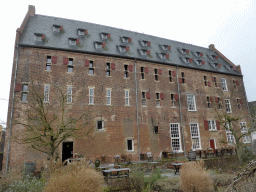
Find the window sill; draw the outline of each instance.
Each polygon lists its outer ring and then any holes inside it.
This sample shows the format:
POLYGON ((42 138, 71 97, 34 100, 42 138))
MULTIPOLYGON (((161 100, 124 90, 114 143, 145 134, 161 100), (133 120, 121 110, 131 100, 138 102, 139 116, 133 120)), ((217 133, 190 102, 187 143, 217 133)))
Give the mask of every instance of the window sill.
POLYGON ((67 72, 67 74, 74 74, 74 72, 67 72))
POLYGON ((94 74, 87 74, 90 76, 97 76, 94 74))
POLYGON ((134 152, 134 150, 127 150, 127 152, 134 152))
POLYGON ((197 110, 188 110, 188 112, 197 112, 197 110))
POLYGON ((101 128, 103 129, 97 129, 97 132, 105 132, 105 128, 101 128))
POLYGON ((171 108, 176 108, 176 106, 172 106, 171 108))
POLYGON ((52 70, 45 70, 45 72, 52 72, 52 70))
POLYGON ((129 77, 127 78, 128 77, 124 77, 124 79, 131 79, 129 77))
POLYGON ((140 107, 148 107, 144 105, 143 105, 140 107))
POLYGON ((27 102, 29 101, 20 101, 20 103, 25 104, 29 103, 27 102))
POLYGON ((67 102, 68 105, 74 104, 71 102, 67 102))

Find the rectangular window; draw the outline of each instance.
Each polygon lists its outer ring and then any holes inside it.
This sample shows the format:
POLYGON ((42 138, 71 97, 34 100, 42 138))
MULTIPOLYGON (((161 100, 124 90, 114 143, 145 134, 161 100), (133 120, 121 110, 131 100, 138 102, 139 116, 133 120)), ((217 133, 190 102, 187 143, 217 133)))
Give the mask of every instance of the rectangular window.
POLYGON ((28 101, 27 100, 28 88, 28 84, 23 84, 22 91, 22 97, 21 101, 24 102, 28 101))
MULTIPOLYGON (((248 132, 248 130, 245 122, 240 122, 240 126, 242 134, 247 134, 248 132)), ((249 135, 245 135, 244 137, 243 135, 243 142, 246 143, 251 143, 251 140, 249 135)))
POLYGON ((192 148, 193 150, 200 149, 201 149, 201 144, 200 137, 199 128, 197 123, 194 123, 190 124, 191 137, 192 143, 192 148))
POLYGON ((204 85, 207 86, 208 86, 208 83, 207 78, 208 77, 204 76, 204 85))
POLYGON ((142 106, 146 106, 146 92, 142 92, 142 106))
POLYGON ((216 121, 214 120, 208 120, 208 124, 209 130, 213 130, 211 131, 216 130, 217 130, 216 125, 216 121))
POLYGON ((160 107, 160 93, 156 93, 156 103, 157 107, 160 107))
POLYGON ((134 151, 134 147, 133 140, 131 139, 127 139, 127 151, 134 151))
POLYGON ((45 85, 44 92, 44 102, 49 102, 49 97, 50 89, 50 85, 45 85))
POLYGON ((218 109, 222 109, 220 97, 216 97, 215 99, 218 107, 218 109))
POLYGON ((237 83, 234 79, 233 82, 234 90, 237 90, 237 83))
POLYGON ((158 130, 158 126, 154 126, 154 134, 158 134, 159 133, 158 130))
POLYGON ((69 73, 73 73, 73 58, 69 58, 68 67, 68 71, 69 73))
POLYGON ((174 94, 171 94, 171 100, 172 106, 175 106, 175 98, 174 94))
POLYGON ((196 95, 191 94, 187 95, 188 110, 189 111, 196 111, 196 107, 195 96, 196 95))
POLYGON ((70 86, 68 86, 67 97, 67 103, 72 103, 72 87, 70 86))
POLYGON ((111 89, 106 89, 106 103, 107 105, 111 105, 111 89))
POLYGON ((211 108, 211 105, 210 98, 211 97, 207 96, 207 107, 210 108, 211 108))
POLYGON ((47 56, 46 65, 46 71, 51 71, 51 65, 52 61, 51 60, 51 56, 47 56))
POLYGON ((89 75, 94 75, 94 65, 93 61, 90 61, 89 64, 89 75))
MULTIPOLYGON (((224 124, 226 125, 226 132, 227 142, 230 143, 235 143, 235 140, 234 136, 230 130, 230 128, 229 123, 224 124)), ((232 128, 232 125, 231 126, 232 128)))
POLYGON ((173 71, 169 70, 169 82, 173 82, 172 72, 173 71))
POLYGON ((106 76, 110 76, 110 63, 106 63, 106 76))
POLYGON ((145 79, 145 73, 144 72, 145 68, 143 67, 141 67, 141 79, 145 79))
POLYGON ((129 90, 125 90, 125 105, 128 106, 129 106, 129 90))
POLYGON ((237 104, 239 110, 241 108, 241 104, 240 99, 237 99, 237 104))
POLYGON ((128 69, 128 65, 124 65, 124 77, 127 78, 129 77, 128 69))
POLYGON ((170 129, 171 139, 172 151, 175 152, 180 152, 182 151, 181 142, 180 130, 179 123, 173 123, 171 124, 170 125, 170 129))
POLYGON ((181 72, 181 76, 182 82, 180 83, 184 84, 185 82, 185 73, 183 72, 181 72))
POLYGON ((223 91, 228 91, 226 80, 225 78, 221 78, 221 83, 223 91))
POLYGON ((89 88, 89 104, 94 104, 94 88, 89 88))
POLYGON ((217 86, 218 88, 218 85, 216 77, 213 77, 214 83, 216 88, 217 86))
POLYGON ((99 120, 98 122, 97 120, 97 129, 99 130, 103 130, 104 128, 104 121, 103 120, 99 120))
POLYGON ((230 100, 229 99, 225 99, 226 111, 228 113, 232 113, 230 100))
POLYGON ((155 75, 155 81, 158 81, 159 80, 158 69, 154 69, 155 75))

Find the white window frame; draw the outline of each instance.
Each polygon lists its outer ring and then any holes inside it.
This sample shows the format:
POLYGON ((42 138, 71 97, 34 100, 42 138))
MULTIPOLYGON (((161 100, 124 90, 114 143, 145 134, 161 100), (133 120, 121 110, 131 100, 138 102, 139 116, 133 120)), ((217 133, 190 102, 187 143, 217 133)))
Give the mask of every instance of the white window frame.
POLYGON ((125 90, 125 106, 129 106, 130 105, 129 100, 129 90, 125 90))
POLYGON ((225 99, 226 112, 228 113, 232 113, 232 111, 230 99, 225 99))
MULTIPOLYGON (((248 129, 246 125, 246 122, 240 122, 241 133, 244 134, 248 133, 248 129)), ((251 140, 250 135, 245 135, 247 136, 243 136, 243 142, 246 143, 251 143, 251 140)))
POLYGON ((23 84, 22 87, 22 96, 21 101, 23 102, 27 102, 28 90, 28 84, 23 84))
MULTIPOLYGON (((235 140, 234 136, 230 130, 230 126, 229 123, 225 123, 226 128, 226 132, 227 142, 230 144, 235 144, 236 143, 235 140)), ((231 126, 232 128, 232 123, 231 126)))
POLYGON ((213 118, 212 120, 208 120, 208 124, 210 132, 211 131, 217 131, 216 122, 213 118))
POLYGON ((190 123, 190 131, 191 135, 192 149, 193 150, 201 149, 201 141, 200 137, 199 124, 197 123, 190 123), (196 132, 192 133, 192 129, 193 127, 191 126, 196 126, 197 132, 196 134, 196 132), (197 140, 198 144, 196 146, 195 144, 195 140, 197 140))
POLYGON ((72 86, 68 86, 67 89, 68 89, 67 92, 67 103, 72 103, 72 86))
POLYGON ((44 90, 44 102, 49 102, 50 86, 51 85, 45 85, 44 90))
POLYGON ((69 39, 69 45, 71 46, 75 46, 76 44, 76 39, 69 39))
POLYGON ((101 39, 103 40, 107 40, 108 38, 108 34, 106 33, 101 33, 101 39))
POLYGON ((187 94, 187 101, 188 107, 188 111, 197 111, 196 106, 195 95, 193 94, 187 94))
POLYGON ((129 152, 133 152, 134 150, 134 140, 132 139, 128 139, 126 140, 127 150, 129 152), (132 149, 129 150, 128 147, 128 140, 131 140, 132 142, 132 149))
POLYGON ((78 29, 78 35, 80 36, 84 36, 84 31, 86 31, 82 29, 78 29))
POLYGON ((89 90, 89 104, 92 105, 94 104, 94 88, 90 87, 89 90))
POLYGON ((111 89, 106 89, 106 105, 111 105, 111 89))
POLYGON ((221 78, 221 83, 223 91, 228 91, 227 83, 226 78, 221 78))
POLYGON ((180 130, 180 124, 178 123, 170 123, 170 135, 171 139, 172 151, 175 152, 180 152, 184 151, 182 149, 181 137, 180 130), (179 144, 179 147, 174 147, 173 145, 175 142, 178 146, 179 144), (175 129, 177 130, 172 130, 172 128, 175 129))

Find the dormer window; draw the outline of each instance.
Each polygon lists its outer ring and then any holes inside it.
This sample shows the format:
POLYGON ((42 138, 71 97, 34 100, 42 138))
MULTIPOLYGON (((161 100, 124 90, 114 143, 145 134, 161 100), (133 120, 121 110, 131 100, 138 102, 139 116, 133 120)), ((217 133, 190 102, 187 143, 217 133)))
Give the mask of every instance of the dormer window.
POLYGON ((202 57, 203 55, 203 53, 201 52, 194 52, 194 54, 198 57, 202 57))
POLYGON ((53 32, 58 33, 63 29, 63 26, 57 25, 53 25, 53 32))
POLYGON ((105 47, 106 45, 106 43, 104 42, 95 42, 94 45, 95 45, 95 49, 99 50, 105 47))
POLYGON ((195 60, 195 62, 197 65, 201 65, 202 60, 195 60))
POLYGON ((79 36, 83 36, 87 34, 88 31, 84 29, 78 29, 78 31, 77 31, 79 36))
POLYGON ((158 53, 156 54, 160 57, 158 58, 165 60, 163 59, 169 58, 169 54, 163 53, 158 53))
POLYGON ((144 40, 140 41, 140 42, 143 47, 150 46, 151 44, 151 42, 149 41, 145 41, 144 40))
POLYGON ((111 34, 109 33, 101 33, 101 38, 102 40, 106 40, 110 38, 111 36, 111 34))
POLYGON ((147 51, 149 50, 141 49, 139 50, 138 50, 142 56, 146 56, 147 55, 147 51))
POLYGON ((167 45, 160 45, 160 46, 164 52, 165 51, 172 49, 171 48, 171 46, 167 45))
POLYGON ((123 43, 127 43, 132 42, 132 38, 126 37, 125 36, 121 37, 122 44, 123 43))
POLYGON ((214 55, 209 55, 209 56, 212 60, 216 60, 220 58, 219 57, 214 55))
POLYGON ((129 51, 129 46, 118 46, 118 51, 119 49, 120 53, 124 53, 128 51, 129 51))
POLYGON ((44 34, 35 34, 35 42, 42 42, 44 40, 45 36, 44 34))
POLYGON ((80 40, 78 39, 73 38, 69 38, 69 44, 70 46, 74 46, 80 43, 80 40))
POLYGON ((189 50, 187 49, 179 49, 182 54, 188 54, 189 52, 189 50))

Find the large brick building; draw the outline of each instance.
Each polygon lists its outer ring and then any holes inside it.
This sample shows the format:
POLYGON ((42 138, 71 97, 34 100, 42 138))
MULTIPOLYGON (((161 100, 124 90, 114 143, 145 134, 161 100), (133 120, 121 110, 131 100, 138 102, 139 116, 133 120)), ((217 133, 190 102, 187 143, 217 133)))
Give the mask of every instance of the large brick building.
MULTIPOLYGON (((58 151, 63 156, 63 148, 68 144, 72 149, 72 153, 80 153, 91 159, 104 155, 110 158, 114 156, 123 154, 132 156, 132 160, 139 160, 141 154, 151 152, 154 157, 160 157, 163 152, 176 152, 183 155, 192 149, 220 148, 224 146, 220 141, 224 139, 232 143, 232 135, 223 130, 215 117, 216 111, 231 113, 235 115, 244 114, 244 119, 240 122, 246 126, 248 112, 247 101, 240 66, 236 66, 222 54, 212 45, 206 48, 157 37, 91 23, 35 14, 35 7, 29 6, 28 12, 20 28, 17 30, 8 116, 8 128, 7 137, 11 136, 18 129, 23 128, 12 124, 15 119, 26 120, 24 112, 27 107, 29 92, 32 80, 40 84, 41 88, 45 95, 45 101, 50 103, 54 98, 54 89, 51 84, 58 82, 68 95, 68 109, 76 109, 77 114, 81 111, 90 110, 94 112, 104 112, 94 118, 89 126, 94 129, 93 136, 86 139, 79 139, 71 138, 60 146, 58 151)), ((40 161, 47 156, 10 141, 5 147, 4 162, 8 166, 16 166, 17 162, 40 161)))

